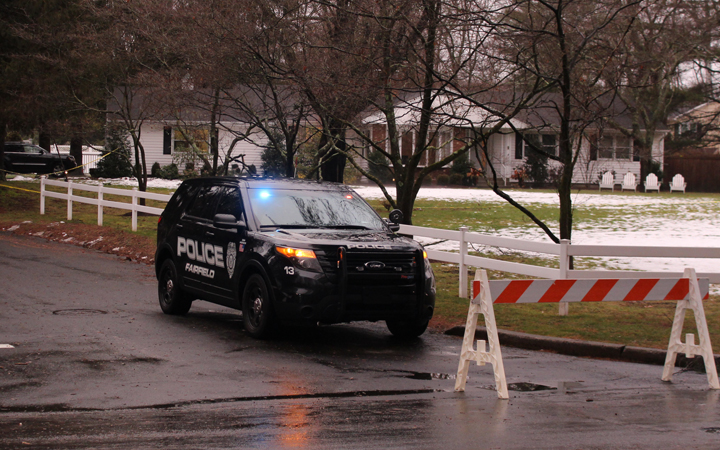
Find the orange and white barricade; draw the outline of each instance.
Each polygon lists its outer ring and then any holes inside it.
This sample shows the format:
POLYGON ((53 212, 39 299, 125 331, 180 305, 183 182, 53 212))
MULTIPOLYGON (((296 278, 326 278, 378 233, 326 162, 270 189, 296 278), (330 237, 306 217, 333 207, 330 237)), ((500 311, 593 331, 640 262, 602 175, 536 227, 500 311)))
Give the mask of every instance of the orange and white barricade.
POLYGON ((682 278, 643 279, 511 280, 489 281, 484 270, 477 270, 473 284, 473 298, 470 303, 454 391, 464 391, 470 362, 475 361, 479 365, 492 364, 499 399, 509 399, 507 385, 493 308, 493 303, 599 302, 604 301, 651 301, 672 300, 677 302, 662 379, 671 382, 672 373, 678 353, 685 353, 689 358, 699 354, 703 357, 710 389, 720 389, 714 357, 711 346, 702 300, 709 295, 709 279, 697 279, 694 269, 686 269, 682 278), (687 334, 685 343, 681 342, 681 334, 687 309, 693 310, 699 336, 699 345, 694 344, 694 334, 687 334), (486 351, 486 341, 479 340, 474 350, 473 342, 479 314, 484 315, 489 347, 486 351))

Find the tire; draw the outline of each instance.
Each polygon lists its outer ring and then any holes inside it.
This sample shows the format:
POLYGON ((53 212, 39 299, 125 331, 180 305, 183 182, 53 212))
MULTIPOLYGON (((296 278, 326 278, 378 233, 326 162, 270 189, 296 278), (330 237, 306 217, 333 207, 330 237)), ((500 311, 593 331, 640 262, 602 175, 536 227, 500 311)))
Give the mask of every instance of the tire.
POLYGON ((158 294, 160 306, 163 312, 170 315, 185 315, 191 308, 192 301, 186 292, 180 288, 178 274, 174 263, 171 259, 167 259, 161 266, 158 279, 158 294))
POLYGON ((410 339, 419 337, 425 332, 429 324, 429 320, 423 320, 419 321, 415 319, 406 320, 402 319, 394 319, 390 320, 386 320, 386 325, 389 331, 396 337, 404 339, 410 339))
POLYGON ((50 174, 55 177, 60 177, 64 171, 65 170, 61 163, 55 163, 53 166, 52 171, 50 174))
POLYGON ((275 321, 269 293, 266 282, 262 276, 258 274, 253 274, 248 279, 243 290, 242 299, 242 303, 243 321, 245 332, 252 337, 259 339, 265 339, 271 336, 275 330, 275 321))

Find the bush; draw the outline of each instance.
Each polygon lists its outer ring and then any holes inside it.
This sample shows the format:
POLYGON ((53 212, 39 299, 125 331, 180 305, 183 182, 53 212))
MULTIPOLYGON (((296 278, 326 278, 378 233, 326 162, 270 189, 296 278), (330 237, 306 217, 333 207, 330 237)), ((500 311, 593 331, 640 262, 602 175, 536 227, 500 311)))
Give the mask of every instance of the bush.
POLYGON ((167 179, 179 179, 180 177, 179 170, 176 164, 172 163, 159 169, 156 176, 160 178, 167 179))
POLYGON ((159 162, 156 161, 152 166, 151 169, 151 176, 158 178, 160 177, 159 172, 160 174, 161 167, 159 163, 159 162))
POLYGON ((369 173, 377 178, 384 183, 392 181, 393 177, 393 173, 388 159, 381 153, 376 151, 372 151, 367 158, 368 164, 368 169, 369 173))
POLYGON ((449 183, 449 176, 445 174, 442 174, 437 177, 437 185, 443 186, 447 186, 449 183))
POLYGON ((547 183, 549 175, 548 168, 548 157, 541 153, 531 148, 527 152, 527 157, 523 167, 523 169, 527 177, 531 179, 534 187, 541 187, 547 183))
POLYGON ((285 162, 285 156, 282 151, 269 144, 263 148, 264 149, 261 155, 262 164, 261 168, 264 176, 273 177, 285 177, 286 173, 285 162))
POLYGON ((274 141, 278 143, 277 147, 273 145, 272 141, 268 138, 268 142, 263 146, 263 151, 261 155, 262 164, 261 168, 264 176, 271 177, 286 177, 286 151, 284 135, 278 129, 271 129, 270 132, 274 141))
POLYGON ((464 175, 459 173, 451 173, 449 179, 449 184, 452 185, 460 185, 464 184, 464 175))
POLYGON ((93 176, 107 178, 115 178, 128 177, 133 175, 133 171, 130 159, 130 150, 128 144, 128 135, 126 131, 120 127, 109 127, 107 131, 106 143, 105 147, 106 151, 102 152, 104 157, 97 163, 97 168, 92 170, 93 176))
POLYGON ((473 168, 473 164, 469 159, 467 152, 461 156, 454 160, 451 166, 450 170, 452 174, 459 174, 465 176, 473 168))

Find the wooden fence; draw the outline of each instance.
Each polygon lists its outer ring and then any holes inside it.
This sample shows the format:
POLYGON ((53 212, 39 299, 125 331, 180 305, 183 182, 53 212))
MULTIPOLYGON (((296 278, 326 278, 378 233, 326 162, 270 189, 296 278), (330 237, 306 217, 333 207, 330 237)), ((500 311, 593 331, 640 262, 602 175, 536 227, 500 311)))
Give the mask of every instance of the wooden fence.
POLYGON ((667 183, 676 174, 681 174, 685 179, 687 186, 686 190, 692 192, 720 192, 720 177, 717 176, 720 171, 720 155, 694 156, 665 157, 664 164, 664 184, 663 188, 667 190, 667 183))

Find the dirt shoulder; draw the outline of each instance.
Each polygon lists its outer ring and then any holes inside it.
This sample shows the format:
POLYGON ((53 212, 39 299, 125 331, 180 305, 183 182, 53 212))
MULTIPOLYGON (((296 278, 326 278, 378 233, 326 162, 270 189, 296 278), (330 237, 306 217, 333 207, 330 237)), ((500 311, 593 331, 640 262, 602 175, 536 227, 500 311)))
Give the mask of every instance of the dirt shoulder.
POLYGON ((38 223, 27 221, 20 222, 14 221, 0 221, 0 230, 13 232, 13 234, 34 236, 57 242, 80 246, 119 256, 127 260, 153 265, 156 243, 154 239, 109 227, 103 227, 95 225, 68 223, 62 221, 46 223, 38 223))

